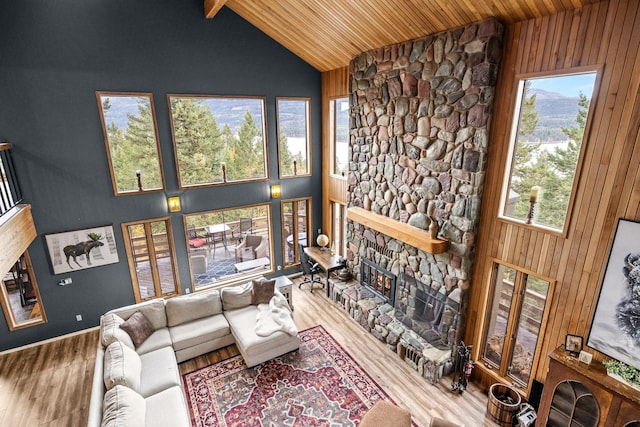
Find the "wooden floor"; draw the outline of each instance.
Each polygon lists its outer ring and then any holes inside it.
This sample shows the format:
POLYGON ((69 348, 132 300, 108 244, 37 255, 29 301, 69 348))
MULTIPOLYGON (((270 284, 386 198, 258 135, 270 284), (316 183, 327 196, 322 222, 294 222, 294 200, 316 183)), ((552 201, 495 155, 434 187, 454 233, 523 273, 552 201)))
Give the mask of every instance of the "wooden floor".
MULTIPOLYGON (((86 425, 96 347, 98 342, 98 332, 94 330, 38 346, 27 348, 0 356, 0 426, 20 427, 43 426, 65 426, 74 427, 86 425)), ((496 426, 485 417, 488 396, 471 384, 468 390, 461 395, 450 391, 450 379, 444 378, 438 386, 430 385, 414 370, 383 344, 377 340, 324 296, 324 290, 318 289, 310 293, 306 285, 300 291, 294 281, 293 301, 295 322, 300 330, 320 324, 333 336, 376 381, 396 403, 411 410, 414 421, 420 426, 428 426, 430 419, 435 416, 469 426, 496 426)), ((237 354, 236 346, 231 346, 180 364, 182 374, 237 354)))

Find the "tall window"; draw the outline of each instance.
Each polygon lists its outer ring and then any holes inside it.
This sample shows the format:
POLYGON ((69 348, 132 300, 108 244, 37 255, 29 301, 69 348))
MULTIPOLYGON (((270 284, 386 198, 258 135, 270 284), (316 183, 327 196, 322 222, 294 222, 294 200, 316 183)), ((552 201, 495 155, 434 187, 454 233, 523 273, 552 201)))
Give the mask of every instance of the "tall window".
POLYGON ((279 166, 279 173, 281 178, 311 174, 310 147, 309 98, 277 98, 276 102, 277 108, 277 121, 279 166))
POLYGON ((344 176, 348 173, 349 163, 349 98, 345 97, 331 100, 330 105, 330 126, 331 132, 330 137, 332 145, 333 159, 331 171, 332 174, 344 176))
POLYGON ((488 306, 491 310, 487 313, 486 326, 484 333, 481 358, 485 366, 496 371, 497 377, 525 388, 529 387, 534 374, 532 370, 538 357, 538 341, 543 332, 549 304, 548 298, 551 293, 552 282, 548 279, 538 277, 516 267, 494 261, 491 276, 492 294, 488 306))
POLYGON ((519 81, 519 97, 517 101, 512 139, 510 157, 510 163, 507 168, 506 184, 503 189, 501 216, 557 231, 565 232, 571 208, 582 156, 584 136, 587 132, 590 107, 596 84, 597 71, 592 69, 578 69, 563 74, 527 76, 519 81))
POLYGON ((331 206, 332 224, 332 248, 337 255, 346 256, 346 246, 347 216, 347 206, 337 202, 332 202, 331 206))
POLYGON ((28 252, 25 252, 14 264, 2 279, 2 285, 0 289, 2 297, 1 302, 2 306, 9 329, 14 330, 47 322, 38 287, 32 268, 28 252))
POLYGON ((122 223, 122 227, 133 285, 136 302, 179 294, 179 283, 177 275, 177 268, 170 219, 166 217, 162 218, 126 223, 122 223))
POLYGON ((114 192, 116 196, 120 195, 135 194, 148 191, 160 191, 164 189, 164 179, 159 147, 152 93, 128 93, 96 92, 103 131, 114 192))
POLYGON ((283 257, 285 267, 291 266, 300 262, 298 246, 299 242, 304 246, 308 246, 310 236, 311 212, 311 198, 306 199, 284 200, 281 203, 282 220, 283 257))
POLYGON ((265 104, 264 98, 250 97, 236 97, 168 95, 174 146, 180 188, 236 182, 266 179, 265 104))
POLYGON ((184 216, 190 262, 195 290, 204 288, 239 281, 273 272, 271 250, 271 218, 270 205, 265 204, 189 214, 184 216))

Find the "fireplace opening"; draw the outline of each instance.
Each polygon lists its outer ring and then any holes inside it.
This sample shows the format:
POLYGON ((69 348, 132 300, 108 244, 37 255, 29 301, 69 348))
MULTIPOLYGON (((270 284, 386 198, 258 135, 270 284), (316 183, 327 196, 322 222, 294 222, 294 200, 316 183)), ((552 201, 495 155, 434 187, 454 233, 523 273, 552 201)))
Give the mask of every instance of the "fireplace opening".
POLYGON ((360 281, 361 285, 365 286, 372 290, 375 294, 379 296, 387 303, 393 306, 395 303, 396 281, 396 276, 392 273, 366 258, 363 258, 360 264, 360 281))

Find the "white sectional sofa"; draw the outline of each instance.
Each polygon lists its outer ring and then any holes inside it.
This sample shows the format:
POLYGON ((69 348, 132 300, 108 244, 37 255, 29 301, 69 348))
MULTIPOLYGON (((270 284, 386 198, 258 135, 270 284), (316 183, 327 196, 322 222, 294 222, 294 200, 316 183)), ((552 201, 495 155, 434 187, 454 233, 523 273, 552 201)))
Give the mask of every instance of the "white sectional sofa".
POLYGON ((277 289, 250 283, 176 297, 167 300, 157 299, 112 310, 101 317, 100 328, 100 342, 97 350, 88 423, 88 427, 109 426, 189 427, 191 423, 177 363, 235 343, 248 366, 254 366, 299 347, 298 334, 285 298, 277 289))

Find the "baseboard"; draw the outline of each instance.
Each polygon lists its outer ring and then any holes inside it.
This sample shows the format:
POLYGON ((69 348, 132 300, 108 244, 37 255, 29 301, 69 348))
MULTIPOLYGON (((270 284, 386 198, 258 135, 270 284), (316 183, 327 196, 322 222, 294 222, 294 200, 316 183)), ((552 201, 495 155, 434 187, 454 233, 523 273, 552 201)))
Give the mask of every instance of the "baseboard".
POLYGON ((47 339, 33 343, 3 351, 0 352, 0 356, 23 350, 34 347, 53 342, 74 336, 90 332, 95 330, 99 330, 100 326, 96 326, 91 328, 85 329, 60 336, 47 339))

